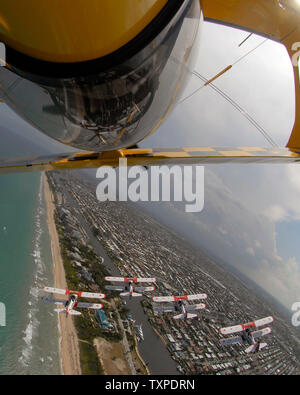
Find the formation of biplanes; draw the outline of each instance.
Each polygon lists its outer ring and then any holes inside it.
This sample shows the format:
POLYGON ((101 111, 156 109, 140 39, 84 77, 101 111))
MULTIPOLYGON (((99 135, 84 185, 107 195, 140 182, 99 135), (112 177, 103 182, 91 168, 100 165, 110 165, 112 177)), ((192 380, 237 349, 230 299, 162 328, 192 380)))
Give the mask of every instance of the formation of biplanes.
MULTIPOLYGON (((262 337, 271 333, 271 328, 267 327, 255 331, 254 329, 273 323, 273 316, 269 316, 264 318, 232 326, 220 328, 219 333, 223 335, 229 335, 239 333, 239 335, 227 338, 224 338, 219 341, 220 346, 230 346, 236 344, 243 344, 248 346, 245 350, 246 353, 257 353, 268 345, 260 341, 262 337)), ((195 312, 206 308, 206 304, 202 303, 190 304, 187 302, 192 301, 206 300, 208 296, 205 292, 199 294, 175 296, 155 296, 151 298, 154 303, 153 310, 154 314, 165 313, 177 313, 172 319, 188 320, 200 317, 195 312), (161 306, 158 306, 162 303, 165 303, 161 306)), ((67 315, 82 315, 76 308, 83 308, 99 310, 103 308, 103 305, 99 303, 91 303, 79 302, 79 298, 104 299, 107 294, 67 290, 63 289, 48 287, 43 287, 42 291, 53 294, 68 295, 68 299, 61 299, 42 297, 43 301, 62 306, 54 311, 67 315)), ((137 283, 156 283, 157 278, 121 277, 105 277, 105 281, 124 283, 120 285, 105 285, 106 290, 120 292, 121 297, 142 297, 144 292, 150 292, 155 290, 155 286, 137 286, 137 283)))

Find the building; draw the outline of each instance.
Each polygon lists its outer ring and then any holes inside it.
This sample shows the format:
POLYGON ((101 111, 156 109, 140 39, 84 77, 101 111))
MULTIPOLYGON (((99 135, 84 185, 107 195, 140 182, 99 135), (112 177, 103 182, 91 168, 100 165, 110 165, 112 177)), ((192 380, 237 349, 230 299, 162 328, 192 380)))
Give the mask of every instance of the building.
POLYGON ((96 316, 96 318, 100 325, 102 329, 114 329, 114 327, 109 321, 105 313, 102 309, 97 309, 95 314, 96 316))

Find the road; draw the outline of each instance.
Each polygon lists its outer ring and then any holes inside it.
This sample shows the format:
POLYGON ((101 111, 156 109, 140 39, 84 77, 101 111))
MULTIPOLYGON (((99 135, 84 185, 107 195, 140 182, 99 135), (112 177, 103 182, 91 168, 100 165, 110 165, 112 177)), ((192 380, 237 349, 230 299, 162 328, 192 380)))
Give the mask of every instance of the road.
POLYGON ((112 306, 115 311, 117 315, 118 322, 122 332, 123 337, 122 342, 125 352, 125 356, 130 369, 132 375, 137 375, 136 370, 133 362, 131 353, 127 338, 123 324, 122 320, 116 307, 114 301, 112 301, 112 306))

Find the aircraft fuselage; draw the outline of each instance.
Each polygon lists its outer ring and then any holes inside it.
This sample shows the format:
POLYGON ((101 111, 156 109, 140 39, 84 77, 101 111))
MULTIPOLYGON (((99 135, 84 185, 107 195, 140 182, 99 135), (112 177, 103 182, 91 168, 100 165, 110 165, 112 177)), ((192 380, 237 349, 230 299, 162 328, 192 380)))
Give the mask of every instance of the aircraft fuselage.
POLYGON ((66 303, 65 305, 66 309, 66 315, 68 315, 70 311, 72 311, 78 304, 78 295, 73 294, 71 295, 70 295, 69 299, 66 303))
POLYGON ((134 291, 133 281, 132 283, 132 281, 128 281, 125 285, 125 290, 127 293, 128 291, 130 295, 128 296, 131 298, 134 291))
POLYGON ((177 301, 175 305, 175 309, 181 314, 184 314, 185 317, 187 317, 187 311, 185 305, 186 304, 182 301, 181 300, 177 301))
POLYGON ((247 344, 252 345, 256 344, 256 342, 252 335, 251 331, 248 327, 242 334, 241 336, 244 343, 249 343, 247 344))

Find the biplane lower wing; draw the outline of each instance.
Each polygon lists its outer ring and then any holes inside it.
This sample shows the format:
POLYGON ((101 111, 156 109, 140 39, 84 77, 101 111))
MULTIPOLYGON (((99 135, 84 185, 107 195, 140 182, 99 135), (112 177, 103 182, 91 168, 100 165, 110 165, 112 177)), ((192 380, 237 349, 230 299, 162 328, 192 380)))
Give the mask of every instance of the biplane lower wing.
POLYGON ((124 291, 125 289, 124 287, 120 286, 113 286, 107 285, 109 286, 105 286, 105 289, 115 291, 124 291))
POLYGON ((154 286, 150 286, 148 287, 137 287, 133 288, 136 290, 134 291, 141 292, 147 292, 154 291, 155 289, 155 287, 154 286))
POLYGON ((237 337, 232 337, 227 339, 223 339, 219 341, 219 342, 221 346, 225 346, 241 343, 243 343, 243 341, 241 337, 239 336, 235 336, 237 337))
POLYGON ((52 299, 44 297, 41 299, 45 302, 59 305, 65 305, 65 304, 67 301, 68 300, 52 299))
POLYGON ((175 311, 175 307, 171 306, 168 307, 168 306, 164 307, 154 307, 153 309, 155 313, 166 312, 173 312, 175 311))
POLYGON ((189 311, 193 311, 203 309, 207 308, 206 307, 206 305, 204 304, 194 304, 196 305, 192 305, 186 306, 186 310, 189 311))
POLYGON ((202 164, 239 163, 292 163, 300 161, 300 149, 278 148, 246 147, 191 147, 152 149, 131 149, 112 151, 101 153, 88 152, 84 153, 66 154, 59 154, 30 158, 0 159, 0 174, 9 173, 61 170, 67 169, 96 168, 103 166, 107 166, 118 167, 121 159, 127 159, 127 165, 130 166, 138 165, 143 166, 185 164, 202 164))
POLYGON ((103 305, 101 304, 85 303, 81 303, 81 302, 77 304, 77 307, 80 308, 97 309, 102 309, 103 307, 103 305))
POLYGON ((253 338, 256 339, 269 334, 272 332, 271 328, 268 327, 263 329, 252 333, 253 338))

